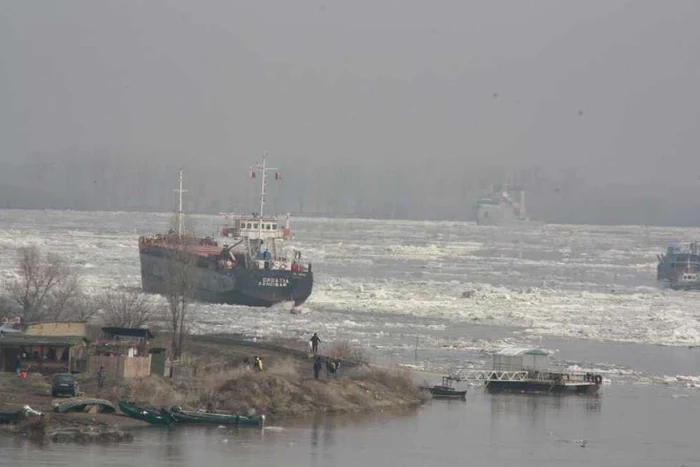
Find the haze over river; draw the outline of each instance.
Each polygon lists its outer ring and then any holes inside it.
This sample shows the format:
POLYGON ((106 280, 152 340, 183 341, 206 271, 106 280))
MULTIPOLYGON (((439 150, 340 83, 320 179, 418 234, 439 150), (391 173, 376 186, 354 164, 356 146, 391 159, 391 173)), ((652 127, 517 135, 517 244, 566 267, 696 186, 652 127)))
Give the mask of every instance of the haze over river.
MULTIPOLYGON (((435 374, 489 366, 491 351, 510 345, 543 347, 554 350, 555 364, 577 370, 592 370, 605 376, 599 398, 487 395, 479 385, 470 385, 466 403, 433 401, 414 413, 398 415, 377 414, 366 417, 329 417, 262 431, 205 429, 146 430, 137 433, 135 443, 111 446, 50 446, 39 449, 22 440, 0 439, 0 465, 234 465, 483 465, 487 466, 546 465, 700 465, 700 449, 697 445, 697 420, 700 408, 700 354, 699 293, 664 290, 656 284, 656 257, 670 242, 700 240, 700 230, 632 226, 526 225, 515 227, 482 227, 469 223, 293 218, 294 244, 313 265, 316 281, 313 294, 299 314, 289 314, 290 304, 261 309, 222 305, 195 304, 196 332, 236 332, 261 337, 291 337, 306 341, 315 330, 326 344, 346 339, 381 361, 396 362, 435 374)), ((168 231, 171 214, 0 210, 0 272, 11 278, 16 247, 32 243, 62 255, 79 269, 93 294, 112 287, 139 287, 138 235, 168 231)), ((215 216, 192 216, 191 220, 199 235, 212 234, 222 220, 215 216)))

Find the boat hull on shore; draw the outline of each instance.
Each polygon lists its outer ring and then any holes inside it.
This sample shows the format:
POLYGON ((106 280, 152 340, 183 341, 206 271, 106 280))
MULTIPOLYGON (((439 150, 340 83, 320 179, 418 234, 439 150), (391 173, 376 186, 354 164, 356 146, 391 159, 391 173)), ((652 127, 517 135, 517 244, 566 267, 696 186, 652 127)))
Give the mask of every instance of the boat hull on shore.
POLYGON ((264 415, 259 417, 253 416, 245 416, 241 415, 211 412, 187 411, 183 411, 177 407, 171 407, 170 412, 176 423, 181 424, 218 425, 248 427, 263 427, 265 419, 264 415))
POLYGON ((119 401, 118 405, 120 409, 125 415, 155 425, 161 425, 166 426, 171 425, 175 422, 171 415, 168 411, 147 407, 142 407, 128 401, 119 401))

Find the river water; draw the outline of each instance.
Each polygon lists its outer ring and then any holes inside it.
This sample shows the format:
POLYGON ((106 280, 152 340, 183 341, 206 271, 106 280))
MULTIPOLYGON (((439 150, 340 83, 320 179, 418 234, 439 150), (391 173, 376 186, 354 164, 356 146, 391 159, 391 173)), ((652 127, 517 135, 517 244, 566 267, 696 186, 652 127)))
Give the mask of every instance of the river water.
POLYGON ((24 440, 0 439, 0 466, 73 466, 77 465, 126 466, 206 466, 255 465, 313 466, 399 465, 403 467, 440 465, 509 466, 700 466, 700 452, 697 439, 697 415, 700 411, 700 400, 687 390, 652 386, 613 385, 605 388, 599 397, 562 397, 515 395, 490 395, 479 389, 470 390, 466 401, 433 401, 423 408, 404 414, 377 414, 361 417, 318 417, 295 426, 273 427, 262 430, 229 430, 214 428, 151 428, 137 431, 134 443, 106 446, 54 445, 39 447, 24 440))
MULTIPOLYGON (((606 382, 598 398, 485 394, 481 386, 470 386, 466 402, 432 402, 411 414, 374 414, 362 417, 323 417, 264 430, 182 429, 150 429, 137 432, 134 443, 110 446, 49 445, 41 448, 18 439, 0 439, 0 465, 282 465, 482 465, 486 466, 557 465, 681 466, 700 465, 700 449, 696 444, 700 396, 700 329, 697 293, 663 290, 655 282, 656 255, 670 242, 700 239, 700 229, 539 225, 506 228, 480 227, 468 223, 309 219, 294 219, 296 245, 313 264, 316 278, 314 293, 300 314, 291 315, 284 306, 265 309, 199 304, 193 310, 197 332, 236 332, 263 338, 285 337, 305 340, 316 330, 327 346, 344 339, 380 361, 396 362, 436 374, 488 367, 492 351, 510 345, 543 347, 554 351, 554 365, 604 374, 606 382)), ((169 214, 0 211, 0 271, 11 278, 15 247, 32 243, 65 256, 81 270, 84 284, 95 293, 114 286, 139 286, 137 235, 168 230, 169 214)), ((209 234, 218 221, 212 216, 193 216, 198 231, 209 234)))

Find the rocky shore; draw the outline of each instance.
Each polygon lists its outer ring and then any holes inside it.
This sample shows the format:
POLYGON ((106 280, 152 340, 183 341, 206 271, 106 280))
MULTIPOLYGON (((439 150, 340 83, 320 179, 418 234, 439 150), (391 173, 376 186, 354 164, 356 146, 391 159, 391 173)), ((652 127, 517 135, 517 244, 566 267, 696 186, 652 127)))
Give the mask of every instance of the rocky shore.
MULTIPOLYGON (((357 360, 357 353, 353 354, 354 361, 343 360, 344 355, 334 355, 344 362, 335 376, 324 373, 317 379, 313 378, 312 357, 292 344, 255 343, 226 336, 200 336, 191 340, 187 354, 180 366, 179 375, 173 379, 154 376, 128 380, 111 380, 102 388, 97 388, 93 377, 81 377, 81 389, 86 396, 106 399, 116 403, 120 398, 160 407, 178 405, 192 409, 212 408, 216 411, 249 414, 265 414, 270 423, 284 424, 285 420, 310 418, 320 413, 335 414, 400 410, 414 408, 426 399, 405 370, 380 368, 357 360), (244 362, 254 356, 263 357, 264 371, 251 370, 244 362)), ((121 414, 91 413, 53 413, 49 378, 31 373, 25 380, 6 372, 0 375, 0 410, 10 410, 27 405, 43 413, 41 417, 32 416, 21 423, 0 425, 0 432, 44 442, 118 442, 132 440, 130 429, 149 425, 121 414)))

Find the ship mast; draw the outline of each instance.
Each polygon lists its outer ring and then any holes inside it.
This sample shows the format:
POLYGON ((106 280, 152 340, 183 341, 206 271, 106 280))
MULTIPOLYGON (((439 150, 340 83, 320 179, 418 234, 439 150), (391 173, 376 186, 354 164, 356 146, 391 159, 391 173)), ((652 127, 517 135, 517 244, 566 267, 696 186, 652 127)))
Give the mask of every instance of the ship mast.
POLYGON ((262 163, 258 163, 251 169, 253 172, 253 177, 257 169, 261 172, 261 181, 260 204, 259 216, 258 225, 258 239, 261 240, 262 238, 262 222, 264 215, 265 200, 266 190, 266 180, 268 171, 278 171, 278 168, 271 168, 266 166, 267 151, 262 155, 262 163))
POLYGON ((176 217, 177 219, 177 234, 180 239, 184 234, 184 223, 183 200, 183 193, 188 191, 183 189, 183 168, 179 168, 179 175, 178 180, 179 182, 178 189, 172 190, 178 193, 178 209, 176 217))

